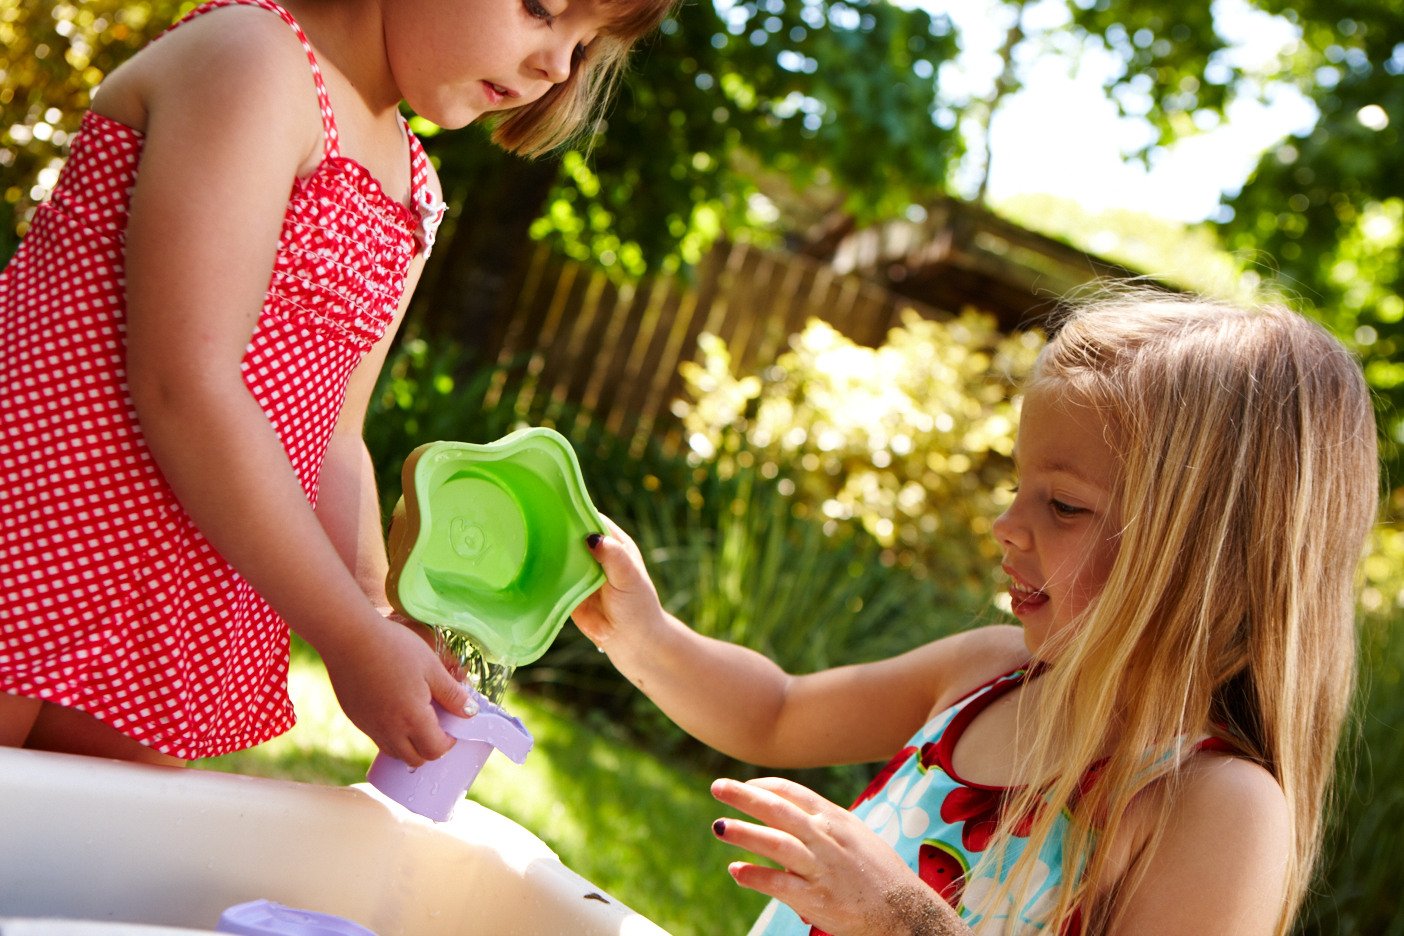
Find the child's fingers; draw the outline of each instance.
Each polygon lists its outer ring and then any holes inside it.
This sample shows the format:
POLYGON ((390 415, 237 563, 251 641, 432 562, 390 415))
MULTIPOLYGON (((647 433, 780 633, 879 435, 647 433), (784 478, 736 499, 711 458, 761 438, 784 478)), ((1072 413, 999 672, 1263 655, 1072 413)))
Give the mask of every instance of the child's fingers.
POLYGON ((728 872, 738 885, 762 893, 786 903, 794 903, 804 884, 803 879, 787 871, 737 860, 728 865, 728 872))
POLYGON ((793 801, 752 781, 741 783, 732 779, 722 778, 713 782, 711 789, 714 798, 770 826, 789 832, 797 831, 812 815, 793 801))
POLYGON ((606 531, 610 537, 614 538, 624 545, 626 550, 636 559, 641 561, 642 557, 640 549, 630 536, 609 517, 601 515, 606 527, 606 531))
POLYGON ((789 833, 737 819, 720 819, 713 823, 713 834, 722 841, 772 861, 793 873, 805 877, 813 873, 815 865, 814 856, 804 844, 789 833))
POLYGON ((794 804, 805 812, 812 815, 819 814, 827 810, 837 808, 833 803, 812 790, 796 782, 780 777, 762 777, 747 781, 748 785, 766 790, 794 804))
POLYGON ((477 714, 478 707, 468 689, 462 684, 454 679, 453 675, 446 669, 431 669, 429 679, 431 695, 435 701, 449 713, 470 717, 477 714))

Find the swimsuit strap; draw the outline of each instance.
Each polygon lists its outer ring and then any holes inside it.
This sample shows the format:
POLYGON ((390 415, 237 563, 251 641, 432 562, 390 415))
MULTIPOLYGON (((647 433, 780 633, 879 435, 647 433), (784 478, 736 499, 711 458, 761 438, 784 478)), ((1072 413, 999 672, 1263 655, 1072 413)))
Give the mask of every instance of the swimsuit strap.
POLYGON ((411 188, 417 202, 421 193, 425 190, 432 170, 432 166, 420 140, 401 115, 401 123, 408 141, 410 157, 411 177, 411 188))
POLYGON ((208 0, 167 28, 166 33, 198 16, 218 8, 229 6, 255 6, 279 15, 292 29, 304 48, 315 84, 323 124, 324 142, 324 158, 333 158, 339 155, 339 137, 330 100, 314 50, 304 31, 289 12, 273 0, 208 0))

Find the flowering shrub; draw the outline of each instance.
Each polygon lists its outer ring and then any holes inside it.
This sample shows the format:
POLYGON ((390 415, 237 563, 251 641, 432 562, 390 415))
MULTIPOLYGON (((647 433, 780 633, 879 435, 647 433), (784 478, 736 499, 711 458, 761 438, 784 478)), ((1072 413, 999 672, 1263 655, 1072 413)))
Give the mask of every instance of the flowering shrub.
POLYGON ((726 343, 708 334, 700 339, 700 360, 683 365, 689 398, 676 404, 694 460, 724 472, 757 464, 765 476, 784 475, 794 486, 798 506, 824 518, 830 530, 845 522, 858 523, 886 548, 882 558, 958 589, 979 588, 997 566, 998 552, 989 534, 991 522, 1008 501, 1017 413, 1011 395, 1014 383, 1028 372, 1044 339, 1036 333, 1001 335, 992 318, 969 312, 949 321, 930 321, 909 310, 880 348, 859 347, 822 321, 811 320, 784 354, 758 374, 735 375, 726 343))

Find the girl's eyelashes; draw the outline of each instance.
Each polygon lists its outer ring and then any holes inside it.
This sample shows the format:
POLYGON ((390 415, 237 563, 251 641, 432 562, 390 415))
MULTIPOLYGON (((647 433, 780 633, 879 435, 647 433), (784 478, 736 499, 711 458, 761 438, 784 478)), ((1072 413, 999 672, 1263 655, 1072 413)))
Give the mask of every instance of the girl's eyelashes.
MULTIPOLYGON (((559 14, 553 13, 539 0, 522 0, 523 5, 530 16, 545 23, 549 27, 553 25, 559 14)), ((588 43, 579 43, 572 52, 572 65, 578 65, 586 61, 588 57, 588 43)))
POLYGON ((549 26, 553 23, 556 17, 540 0, 522 0, 524 7, 530 16, 543 21, 549 26))
MULTIPOLYGON (((1068 518, 1091 512, 1088 508, 1076 506, 1050 496, 1048 503, 1053 512, 1061 517, 1068 518)), ((1007 488, 1012 498, 1019 493, 1020 489, 1018 483, 1007 488)))

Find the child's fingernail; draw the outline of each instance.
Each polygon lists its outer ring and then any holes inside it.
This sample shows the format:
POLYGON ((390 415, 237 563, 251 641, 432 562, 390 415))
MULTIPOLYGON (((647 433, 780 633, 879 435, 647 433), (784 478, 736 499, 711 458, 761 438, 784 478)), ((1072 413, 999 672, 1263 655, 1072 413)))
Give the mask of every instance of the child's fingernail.
POLYGON ((725 837, 726 823, 724 819, 718 819, 713 822, 712 829, 715 836, 719 838, 725 837))
POLYGON ((474 716, 479 713, 479 707, 476 701, 470 696, 464 701, 463 710, 465 716, 470 717, 474 716))
POLYGON ((587 547, 593 550, 598 547, 603 538, 603 534, 596 532, 592 532, 586 536, 587 547))

